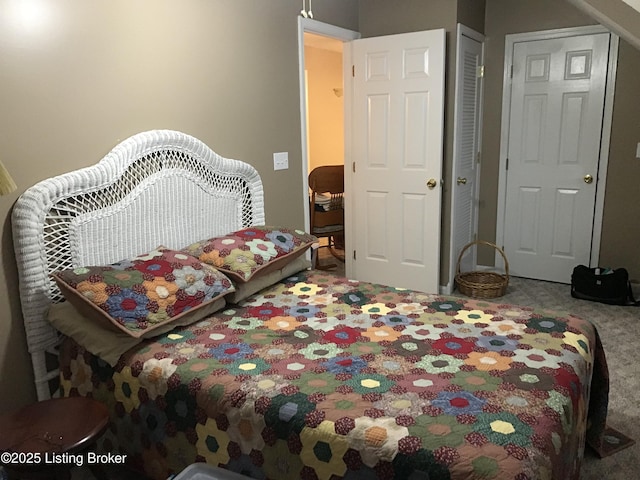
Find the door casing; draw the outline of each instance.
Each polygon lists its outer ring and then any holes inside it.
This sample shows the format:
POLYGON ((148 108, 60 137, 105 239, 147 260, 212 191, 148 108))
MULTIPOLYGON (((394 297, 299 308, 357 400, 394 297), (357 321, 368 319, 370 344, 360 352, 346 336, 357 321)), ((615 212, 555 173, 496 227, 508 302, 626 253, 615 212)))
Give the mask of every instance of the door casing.
MULTIPOLYGON (((306 87, 305 68, 304 37, 305 32, 317 34, 347 42, 360 38, 360 33, 308 18, 298 17, 298 38, 300 101, 301 129, 301 140, 302 182, 303 199, 307 199, 309 194, 308 175, 308 153, 307 122, 308 118, 306 100, 307 91, 306 87)), ((352 237, 351 227, 352 223, 352 212, 349 204, 345 201, 345 241, 348 243, 352 237)), ((344 115, 345 125, 348 125, 350 109, 346 107, 351 100, 351 95, 348 89, 344 89, 344 115)), ((310 224, 310 217, 309 202, 305 201, 303 206, 305 226, 310 224)), ((350 181, 348 174, 348 169, 345 169, 345 196, 349 199, 350 181)), ((347 154, 350 150, 350 141, 345 131, 345 166, 347 161, 347 154)), ((351 263, 348 259, 345 266, 346 276, 351 274, 351 263)), ((343 53, 343 71, 345 71, 345 65, 349 61, 343 53)))
MULTIPOLYGON (((453 161, 451 177, 448 182, 451 193, 451 230, 449 242, 449 281, 447 285, 441 286, 441 293, 451 294, 455 287, 455 278, 457 267, 457 261, 461 248, 457 246, 459 210, 456 200, 456 188, 461 188, 456 184, 459 171, 459 165, 462 153, 459 143, 460 137, 464 134, 463 129, 464 112, 462 112, 464 93, 464 53, 462 45, 462 38, 466 37, 480 44, 480 67, 483 68, 484 62, 484 35, 459 23, 457 27, 456 58, 455 115, 453 137, 453 161)), ((476 123, 474 121, 474 154, 480 155, 481 151, 482 129, 483 88, 483 74, 477 75, 476 123)), ((476 235, 478 230, 479 203, 478 194, 480 182, 480 163, 476 162, 475 177, 471 179, 474 190, 470 230, 476 235)), ((476 249, 471 248, 465 258, 469 257, 471 270, 475 270, 477 266, 477 253, 476 249)), ((468 242, 474 240, 469 237, 468 242)))
MULTIPOLYGON (((498 191, 498 197, 496 231, 496 240, 499 245, 504 245, 507 180, 506 170, 509 144, 511 97, 511 79, 510 75, 515 43, 522 42, 560 38, 580 35, 586 35, 602 33, 611 33, 611 37, 603 118, 602 136, 600 146, 600 158, 597 178, 590 266, 598 264, 601 238, 605 191, 613 108, 613 101, 617 64, 619 37, 612 33, 606 28, 599 26, 587 26, 507 35, 505 39, 505 49, 501 127, 500 157, 498 191)), ((503 259, 497 251, 495 257, 495 265, 502 265, 503 259)))

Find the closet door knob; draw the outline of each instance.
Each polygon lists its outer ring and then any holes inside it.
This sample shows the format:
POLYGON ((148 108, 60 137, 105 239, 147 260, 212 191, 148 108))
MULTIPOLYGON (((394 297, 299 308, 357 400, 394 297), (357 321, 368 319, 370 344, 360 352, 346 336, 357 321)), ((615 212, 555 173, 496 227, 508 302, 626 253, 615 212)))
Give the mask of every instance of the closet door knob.
POLYGON ((584 182, 588 184, 591 184, 593 181, 593 177, 590 175, 588 174, 584 176, 584 182))
POLYGON ((458 177, 457 180, 457 184, 460 185, 466 185, 467 181, 468 180, 464 177, 458 177))
POLYGON ((436 187, 437 183, 438 182, 434 179, 432 178, 427 181, 427 186, 429 189, 433 189, 436 187))

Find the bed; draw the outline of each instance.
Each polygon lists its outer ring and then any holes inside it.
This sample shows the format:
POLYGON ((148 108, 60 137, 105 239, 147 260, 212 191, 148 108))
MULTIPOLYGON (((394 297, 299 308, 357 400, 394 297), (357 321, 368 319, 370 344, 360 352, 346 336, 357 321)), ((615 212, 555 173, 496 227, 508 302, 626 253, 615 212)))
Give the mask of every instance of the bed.
POLYGON ((43 181, 26 191, 16 203, 12 218, 23 313, 39 399, 55 395, 94 397, 109 406, 112 421, 98 448, 127 455, 128 464, 155 479, 164 479, 195 462, 205 462, 258 479, 440 479, 511 478, 516 479, 579 478, 585 443, 599 444, 606 421, 608 379, 604 354, 594 325, 572 315, 460 297, 418 292, 352 280, 309 268, 314 238, 289 226, 265 226, 261 178, 250 164, 221 157, 200 141, 179 131, 156 130, 135 135, 119 144, 96 165, 43 181), (235 269, 226 269, 230 241, 251 258, 234 259, 235 269), (114 299, 137 314, 124 318, 106 303, 114 299))

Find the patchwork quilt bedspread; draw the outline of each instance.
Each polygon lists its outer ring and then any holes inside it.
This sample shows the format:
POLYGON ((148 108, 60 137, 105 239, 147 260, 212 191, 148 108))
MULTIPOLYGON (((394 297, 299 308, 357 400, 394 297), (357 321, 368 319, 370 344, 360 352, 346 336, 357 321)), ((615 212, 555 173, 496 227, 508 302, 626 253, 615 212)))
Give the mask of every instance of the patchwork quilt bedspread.
POLYGON ((113 422, 101 442, 101 449, 126 453, 129 463, 155 479, 164 479, 192 463, 203 461, 259 479, 473 479, 477 478, 522 479, 578 478, 586 438, 596 439, 604 426, 606 411, 606 366, 594 326, 582 319, 541 310, 463 298, 438 296, 348 280, 323 272, 307 270, 209 318, 149 340, 125 354, 114 368, 67 340, 62 350, 62 386, 65 395, 90 395, 108 404, 113 422), (590 392, 592 376, 599 389, 590 392))

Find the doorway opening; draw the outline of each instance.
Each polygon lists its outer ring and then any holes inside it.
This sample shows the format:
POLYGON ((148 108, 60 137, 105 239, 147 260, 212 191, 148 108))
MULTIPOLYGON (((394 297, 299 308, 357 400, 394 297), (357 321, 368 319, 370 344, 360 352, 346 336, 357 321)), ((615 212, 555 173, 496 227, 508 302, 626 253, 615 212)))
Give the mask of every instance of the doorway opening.
POLYGON ((312 33, 304 32, 304 44, 307 117, 307 166, 309 173, 318 166, 333 165, 344 165, 344 118, 343 59, 343 42, 333 38, 312 33))
MULTIPOLYGON (((304 207, 306 228, 310 230, 311 215, 309 201, 309 175, 315 167, 337 165, 345 166, 345 124, 344 57, 343 53, 344 43, 360 37, 359 33, 306 18, 299 17, 299 40, 302 143, 302 181, 305 203, 304 207)), ((346 273, 345 262, 336 261, 340 273, 346 273)), ((322 238, 321 242, 327 243, 327 238, 322 238)), ((331 251, 328 249, 320 249, 320 252, 331 251)), ((344 235, 341 245, 344 249, 344 235)), ((345 183, 345 191, 349 187, 345 183)))
MULTIPOLYGON (((319 186, 338 188, 339 185, 344 185, 344 132, 343 41, 309 32, 304 32, 304 38, 307 121, 307 165, 309 176, 310 189, 319 186)), ((334 205, 337 193, 342 204, 344 192, 323 192, 314 192, 311 198, 309 231, 319 237, 319 247, 314 263, 315 268, 332 270, 341 275, 345 274, 344 261, 344 205, 334 205)))

